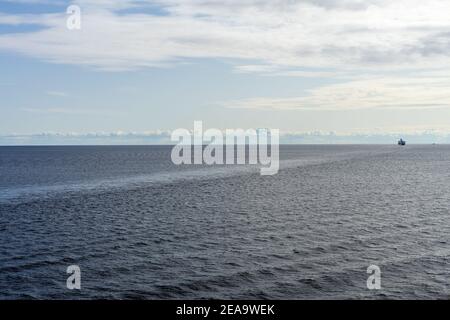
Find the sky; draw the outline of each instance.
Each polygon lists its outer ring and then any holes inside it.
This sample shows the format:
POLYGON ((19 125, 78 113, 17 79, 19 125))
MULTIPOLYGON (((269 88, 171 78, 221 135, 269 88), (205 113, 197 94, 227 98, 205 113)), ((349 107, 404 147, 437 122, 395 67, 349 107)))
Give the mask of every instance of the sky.
POLYGON ((192 128, 194 120, 202 120, 206 128, 275 128, 291 140, 335 142, 337 134, 346 142, 358 141, 385 142, 401 135, 425 142, 446 140, 450 134, 450 3, 446 0, 339 0, 219 0, 13 0, 0 1, 0 144, 44 142, 55 143, 92 141, 100 143, 119 139, 122 143, 166 141, 168 132, 177 128, 192 128), (66 12, 69 5, 77 5, 81 11, 81 28, 72 30, 66 26, 71 15, 66 12))

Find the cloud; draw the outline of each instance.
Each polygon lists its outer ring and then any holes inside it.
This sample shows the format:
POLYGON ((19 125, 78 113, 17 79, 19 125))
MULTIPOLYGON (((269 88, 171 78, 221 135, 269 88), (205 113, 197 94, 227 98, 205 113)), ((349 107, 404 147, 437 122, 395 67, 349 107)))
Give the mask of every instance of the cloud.
POLYGON ((264 1, 260 0, 127 0, 123 1, 105 0, 76 0, 82 11, 82 29, 70 31, 66 27, 67 13, 31 14, 16 14, 0 13, 0 24, 12 25, 33 24, 46 28, 28 32, 0 34, 0 50, 8 50, 55 63, 82 65, 109 71, 133 70, 143 68, 172 66, 189 60, 206 59, 221 59, 233 62, 233 71, 240 73, 254 73, 262 75, 333 79, 336 83, 319 87, 293 97, 256 97, 225 103, 227 107, 285 110, 320 110, 385 108, 389 109, 444 108, 449 106, 450 98, 447 92, 450 80, 450 20, 448 16, 450 4, 447 0, 420 1, 416 0, 305 0, 301 1, 283 0, 264 1), (440 75, 433 75, 434 70, 439 70, 440 75), (430 74, 423 77, 425 70, 430 74))
POLYGON ((14 134, 0 135, 0 145, 154 145, 171 144, 170 137, 170 132, 155 130, 157 131, 141 132, 125 132, 121 131, 111 132, 99 132, 83 133, 71 132, 67 133, 47 132, 36 134, 14 134))
POLYGON ((239 65, 235 67, 235 71, 239 73, 263 73, 272 72, 277 70, 279 69, 275 66, 269 65, 239 65))
POLYGON ((25 108, 21 108, 22 111, 35 114, 44 115, 50 115, 54 114, 58 115, 77 116, 90 116, 95 115, 106 116, 110 116, 113 114, 120 115, 124 115, 121 113, 116 111, 112 112, 113 111, 108 111, 108 113, 105 113, 105 110, 100 109, 74 108, 65 108, 61 107, 47 108, 31 108, 27 107, 25 108))
MULTIPOLYGON (((450 127, 447 125, 436 130, 436 126, 432 129, 419 127, 389 128, 380 128, 379 131, 347 133, 343 132, 325 132, 321 131, 307 132, 281 132, 280 139, 280 144, 347 144, 351 143, 374 144, 396 144, 397 140, 401 137, 412 144, 450 143, 450 127)), ((125 132, 121 131, 113 132, 103 132, 81 133, 74 132, 66 133, 49 132, 37 134, 16 134, 0 135, 0 145, 171 145, 175 143, 170 140, 170 131, 157 130, 146 132, 125 132)))
POLYGON ((66 92, 58 91, 47 91, 46 94, 50 96, 61 97, 66 97, 67 95, 67 93, 66 92))
POLYGON ((369 1, 346 0, 292 1, 287 0, 267 1, 256 0, 246 1, 187 0, 145 1, 80 0, 74 2, 82 8, 82 28, 79 32, 66 30, 66 14, 26 15, 1 14, 0 21, 11 24, 38 23, 48 28, 39 31, 17 34, 4 34, 0 36, 0 49, 11 50, 58 63, 81 64, 109 70, 119 70, 162 65, 192 58, 225 58, 258 61, 270 66, 308 67, 312 68, 325 67, 341 69, 370 68, 407 68, 431 65, 449 66, 450 21, 446 15, 450 6, 447 0, 431 0, 426 2, 415 0, 401 0, 393 2, 385 0, 369 1), (145 10, 139 13, 122 14, 120 10, 136 7, 143 8, 156 5, 165 10, 166 15, 157 15, 145 10))
POLYGON ((390 109, 421 109, 446 108, 450 107, 450 78, 412 78, 390 77, 387 78, 362 79, 319 87, 308 91, 305 95, 296 97, 289 97, 276 98, 260 97, 223 102, 222 105, 231 108, 236 108, 270 110, 350 110, 379 108, 390 109))

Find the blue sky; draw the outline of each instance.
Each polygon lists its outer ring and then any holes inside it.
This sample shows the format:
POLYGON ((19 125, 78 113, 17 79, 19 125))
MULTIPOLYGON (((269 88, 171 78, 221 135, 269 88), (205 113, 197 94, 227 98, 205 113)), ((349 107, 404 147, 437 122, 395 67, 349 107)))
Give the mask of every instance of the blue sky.
POLYGON ((113 134, 119 132, 147 134, 169 131, 180 127, 191 128, 194 120, 203 120, 206 127, 224 128, 279 128, 281 132, 300 135, 309 132, 333 132, 346 135, 377 134, 409 135, 433 132, 441 135, 450 133, 450 97, 450 19, 446 16, 450 8, 448 1, 433 0, 426 3, 414 0, 402 1, 369 0, 239 1, 194 0, 140 1, 87 0, 71 1, 21 0, 0 2, 0 135, 73 134, 82 135, 90 133, 113 134), (65 10, 72 3, 81 8, 81 30, 69 30, 66 26, 68 15, 65 10))

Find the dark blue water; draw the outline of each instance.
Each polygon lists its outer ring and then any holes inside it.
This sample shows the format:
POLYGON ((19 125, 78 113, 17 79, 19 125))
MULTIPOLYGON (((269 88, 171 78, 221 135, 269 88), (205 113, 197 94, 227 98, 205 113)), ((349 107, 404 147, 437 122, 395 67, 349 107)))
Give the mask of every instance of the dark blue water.
POLYGON ((450 291, 450 195, 450 146, 281 146, 281 171, 275 176, 261 176, 253 166, 174 166, 170 159, 171 147, 0 147, 0 299, 24 298, 119 298, 123 299, 212 298, 334 299, 339 298, 448 298, 450 291), (73 264, 80 265, 82 288, 78 292, 66 289, 66 267, 73 264), (367 267, 373 263, 381 268, 382 290, 374 291, 366 289, 367 267))

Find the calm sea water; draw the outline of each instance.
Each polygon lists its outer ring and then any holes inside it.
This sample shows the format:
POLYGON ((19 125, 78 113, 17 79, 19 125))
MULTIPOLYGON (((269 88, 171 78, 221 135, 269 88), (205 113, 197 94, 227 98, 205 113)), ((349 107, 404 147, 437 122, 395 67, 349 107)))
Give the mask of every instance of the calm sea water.
POLYGON ((54 298, 65 299, 118 298, 122 299, 205 298, 335 299, 340 298, 450 298, 450 146, 355 146, 281 146, 281 171, 275 176, 261 176, 258 170, 250 166, 174 166, 170 159, 171 147, 0 147, 0 298, 54 298), (80 265, 82 289, 73 291, 66 289, 66 267, 73 264, 80 265), (382 290, 374 291, 366 289, 367 267, 373 263, 381 268, 382 290))

